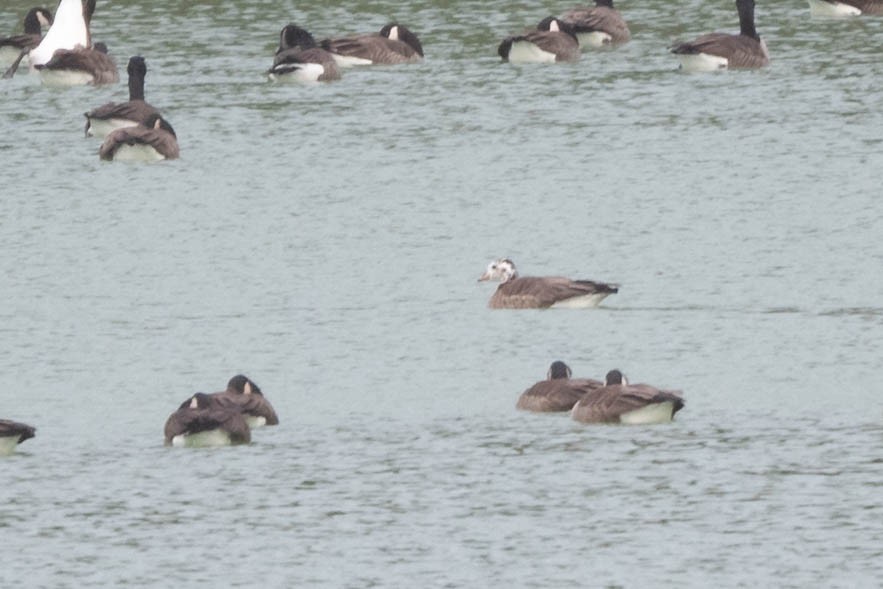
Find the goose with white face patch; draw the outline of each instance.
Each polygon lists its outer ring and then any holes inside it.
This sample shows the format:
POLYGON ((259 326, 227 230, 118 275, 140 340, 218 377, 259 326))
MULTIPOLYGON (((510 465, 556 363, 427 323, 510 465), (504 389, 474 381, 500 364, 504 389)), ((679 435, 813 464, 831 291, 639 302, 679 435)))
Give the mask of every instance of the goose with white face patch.
POLYGON ((405 26, 397 23, 389 23, 382 28, 379 33, 365 34, 346 37, 325 39, 320 42, 321 47, 331 53, 340 67, 348 67, 364 65, 417 63, 422 61, 424 57, 422 45, 416 35, 405 26))
POLYGON ((0 38, 0 65, 5 67, 23 58, 26 54, 39 45, 42 39, 42 28, 52 25, 52 16, 50 11, 44 8, 35 7, 29 10, 24 19, 24 33, 7 37, 0 38))
POLYGON ((169 123, 158 114, 150 115, 144 125, 139 125, 117 129, 106 136, 99 150, 100 159, 108 161, 132 161, 151 162, 163 160, 177 159, 179 155, 179 149, 175 132, 169 123))
POLYGON ((813 17, 843 17, 863 15, 883 15, 883 0, 809 0, 810 12, 813 17))
POLYGON ((140 56, 132 56, 129 61, 127 70, 128 74, 129 101, 122 103, 107 103, 85 114, 87 121, 85 128, 86 137, 94 136, 102 139, 116 129, 146 124, 152 115, 158 115, 159 111, 144 100, 144 86, 147 69, 145 59, 140 56))
POLYGON ((164 428, 164 445, 179 447, 207 447, 246 444, 251 441, 250 429, 243 414, 236 409, 213 402, 212 396, 202 393, 197 393, 181 404, 177 410, 169 416, 164 428))
POLYGON ((573 29, 567 24, 554 17, 548 17, 539 22, 535 30, 530 30, 523 34, 511 36, 503 40, 498 48, 498 53, 502 59, 511 63, 548 63, 577 61, 580 57, 579 43, 573 29))
POLYGON ((600 47, 625 43, 630 40, 630 31, 626 22, 618 11, 613 7, 613 0, 595 0, 596 4, 594 7, 572 9, 560 15, 559 19, 569 25, 576 34, 581 47, 600 47))
POLYGON ((547 374, 547 379, 536 383, 522 393, 517 401, 516 408, 521 410, 537 412, 557 412, 570 411, 579 399, 588 393, 605 385, 601 382, 593 379, 571 379, 571 370, 568 365, 561 361, 556 361, 551 364, 547 374))
POLYGON ((35 436, 35 428, 26 424, 4 419, 0 419, 0 456, 7 456, 13 453, 19 444, 35 436))
POLYGON ((755 0, 736 0, 740 24, 740 33, 736 35, 716 32, 704 35, 688 42, 676 43, 670 50, 680 58, 682 68, 687 71, 712 71, 730 68, 760 68, 769 65, 770 61, 766 43, 758 34, 755 25, 755 0))
POLYGON ((684 401, 679 391, 663 390, 644 384, 630 384, 619 370, 611 370, 606 376, 604 386, 589 393, 580 399, 573 407, 571 413, 572 419, 585 423, 616 423, 638 425, 670 422, 676 413, 684 407, 684 401))
POLYGON ((273 65, 267 73, 268 77, 271 81, 293 81, 304 83, 322 82, 337 80, 341 78, 340 70, 334 57, 327 51, 319 47, 312 35, 304 29, 294 24, 288 24, 280 31, 280 43, 275 55, 273 65))
POLYGON ((259 387, 250 379, 244 375, 240 374, 229 379, 226 391, 211 394, 213 400, 224 406, 235 408, 244 414, 250 427, 254 428, 258 427, 278 425, 279 419, 272 405, 266 398, 259 387))
POLYGON ((515 309, 538 308, 593 308, 598 306, 605 297, 618 292, 619 285, 594 281, 553 276, 547 277, 520 277, 513 261, 507 258, 501 258, 491 262, 478 281, 497 281, 501 282, 489 302, 489 308, 500 309, 504 308, 515 309))

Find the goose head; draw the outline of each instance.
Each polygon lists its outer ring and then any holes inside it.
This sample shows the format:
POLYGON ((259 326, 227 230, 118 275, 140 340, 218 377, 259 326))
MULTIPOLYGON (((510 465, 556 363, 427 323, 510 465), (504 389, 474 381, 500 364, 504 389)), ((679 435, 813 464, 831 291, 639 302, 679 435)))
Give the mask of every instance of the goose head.
POLYGON ((561 379, 569 379, 572 373, 570 367, 562 361, 556 361, 551 364, 547 374, 548 380, 561 379))
POLYGON ((613 369, 608 372, 605 377, 605 386, 618 385, 628 385, 628 380, 622 372, 617 369, 613 369))
POLYGON ((481 281, 498 281, 504 283, 517 277, 518 275, 514 263, 510 259, 502 258, 490 262, 485 272, 478 280, 481 281))
POLYGON ((245 375, 239 374, 230 379, 227 386, 227 392, 246 395, 262 395, 262 392, 258 386, 245 375))
POLYGON ((388 38, 392 40, 398 40, 403 42, 412 47, 422 58, 424 55, 423 48, 417 36, 405 26, 397 23, 390 23, 381 28, 380 35, 388 38))

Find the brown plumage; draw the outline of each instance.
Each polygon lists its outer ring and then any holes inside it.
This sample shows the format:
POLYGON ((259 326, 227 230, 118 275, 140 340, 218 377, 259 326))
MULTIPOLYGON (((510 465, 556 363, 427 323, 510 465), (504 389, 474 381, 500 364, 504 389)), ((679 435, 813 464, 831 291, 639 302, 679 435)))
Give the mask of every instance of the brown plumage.
POLYGON ((341 66, 383 64, 397 64, 414 63, 422 61, 424 56, 422 45, 416 35, 406 27, 397 23, 389 23, 382 28, 379 33, 367 34, 338 38, 325 39, 320 42, 320 46, 332 54, 341 66))
POLYGON ((294 24, 288 24, 280 31, 280 42, 274 57, 273 66, 267 72, 271 80, 291 79, 303 82, 330 81, 341 79, 341 73, 336 60, 329 52, 319 47, 312 35, 304 29, 294 24))
POLYGON ((23 50, 29 50, 34 48, 39 45, 42 37, 42 27, 51 25, 52 21, 52 16, 50 11, 44 8, 31 8, 25 17, 24 22, 24 33, 3 38, 0 38, 0 49, 7 48, 17 53, 23 50))
POLYGON ((621 15, 613 6, 612 0, 595 0, 597 6, 574 8, 560 15, 560 20, 571 26, 582 45, 590 44, 596 46, 607 44, 618 44, 628 42, 630 38, 630 31, 626 22, 621 15), (590 39, 594 32, 597 41, 591 43, 590 39))
POLYGON ((845 4, 857 8, 864 15, 883 15, 883 0, 820 0, 832 4, 845 4))
POLYGON ((570 411, 579 399, 586 394, 603 386, 602 382, 591 379, 572 379, 569 367, 564 362, 556 361, 550 367, 546 380, 540 381, 536 383, 521 394, 516 405, 517 409, 536 412, 555 412, 570 411))
POLYGON ((578 60, 580 56, 579 43, 575 33, 569 25, 553 17, 548 17, 539 22, 535 30, 530 30, 523 34, 508 37, 502 41, 498 48, 498 53, 504 62, 520 63, 568 62, 578 60))
POLYGON ((266 419, 265 425, 278 425, 279 419, 272 405, 266 398, 258 386, 246 376, 239 374, 229 380, 226 391, 211 394, 212 398, 223 406, 230 407, 236 407, 240 411, 250 417, 266 419))
POLYGON ((0 437, 10 437, 17 436, 18 439, 16 443, 19 444, 35 436, 35 428, 26 424, 4 419, 0 419, 0 437))
POLYGON ((520 277, 512 261, 504 258, 491 262, 479 281, 497 280, 501 283, 489 301, 489 307, 497 309, 504 308, 518 309, 531 308, 546 308, 554 306, 581 308, 596 307, 605 297, 618 292, 618 285, 587 280, 575 280, 564 277, 520 277))
POLYGON ((108 103, 94 109, 84 115, 87 119, 85 130, 86 136, 99 135, 103 137, 116 128, 121 128, 125 126, 134 126, 147 123, 151 116, 160 113, 157 109, 144 100, 144 86, 147 69, 145 59, 140 56, 132 56, 129 61, 127 68, 128 75, 129 101, 122 103, 108 103))
POLYGON ((83 74, 88 77, 90 85, 100 85, 116 83, 120 80, 116 65, 106 52, 106 47, 100 43, 91 48, 61 49, 55 51, 51 59, 45 64, 36 66, 43 76, 53 72, 74 72, 83 74))
POLYGON ((632 412, 644 409, 657 404, 671 403, 671 413, 666 417, 662 411, 662 421, 668 421, 685 405, 679 391, 663 390, 644 384, 628 384, 622 374, 615 370, 608 373, 605 385, 585 395, 572 407, 572 418, 577 421, 588 423, 623 423, 623 417, 632 412))
POLYGON ((117 129, 106 136, 99 150, 100 159, 109 161, 119 159, 121 151, 129 147, 136 147, 141 148, 145 151, 127 159, 148 160, 175 159, 179 157, 179 149, 175 133, 171 125, 158 114, 154 114, 147 120, 147 124, 117 129), (149 152, 149 156, 144 155, 149 152))
POLYGON ((250 429, 242 412, 237 409, 215 402, 210 395, 198 393, 183 402, 177 410, 169 416, 164 428, 165 445, 172 445, 176 436, 187 436, 219 429, 228 436, 231 444, 242 444, 251 442, 250 429))
MULTIPOLYGON (((755 0, 736 0, 740 23, 740 33, 736 35, 717 32, 703 35, 691 41, 676 44, 670 49, 673 53, 683 56, 693 56, 703 54, 712 56, 726 60, 726 68, 760 68, 770 64, 769 55, 766 45, 757 32, 754 17, 755 0)), ((685 57, 682 57, 682 64, 686 65, 685 57)))

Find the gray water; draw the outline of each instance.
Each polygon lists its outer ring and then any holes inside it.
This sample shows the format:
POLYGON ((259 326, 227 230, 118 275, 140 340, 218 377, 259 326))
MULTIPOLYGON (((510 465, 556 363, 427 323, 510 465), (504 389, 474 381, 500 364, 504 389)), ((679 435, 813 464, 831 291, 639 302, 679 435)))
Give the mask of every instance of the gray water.
MULTIPOLYGON (((163 110, 179 135, 182 159, 148 166, 99 162, 96 141, 82 138, 83 111, 126 96, 126 87, 48 89, 26 74, 0 84, 0 375, 0 416, 35 424, 38 435, 1 463, 0 523, 7 546, 0 563, 0 585, 39 587, 151 586, 450 587, 879 587, 883 572, 883 407, 880 371, 883 342, 883 217, 879 203, 883 173, 883 19, 812 20, 803 1, 760 2, 756 15, 774 62, 763 71, 683 75, 665 47, 675 40, 739 27, 731 1, 619 2, 634 41, 616 50, 587 53, 574 65, 519 67, 498 63, 499 39, 565 7, 567 3, 441 2, 202 2, 188 8, 172 1, 99 2, 92 30, 122 65, 135 53, 148 59, 147 99, 163 110), (562 415, 528 415, 513 409, 517 398, 556 358, 569 362, 577 376, 599 377, 615 366, 636 380, 684 390, 687 405, 673 424, 654 427, 586 427, 562 415), (420 34, 428 57, 422 65, 349 70, 339 83, 314 87, 269 84, 263 79, 283 23, 303 22, 317 36, 374 30, 395 17, 420 34), (162 426, 169 413, 193 391, 218 391, 238 371, 252 376, 275 406, 282 424, 255 432, 251 446, 189 451, 162 447, 162 426), (475 282, 490 259, 509 255, 526 275, 558 274, 622 283, 621 291, 594 311, 488 311, 493 286, 475 282)), ((26 8, 0 0, 4 35, 15 29, 26 8)))

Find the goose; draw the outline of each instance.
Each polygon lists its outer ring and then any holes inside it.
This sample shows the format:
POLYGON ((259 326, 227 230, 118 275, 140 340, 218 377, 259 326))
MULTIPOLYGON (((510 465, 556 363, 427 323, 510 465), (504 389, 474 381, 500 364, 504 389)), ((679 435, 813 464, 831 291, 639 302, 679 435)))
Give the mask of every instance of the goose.
POLYGON ((236 444, 248 444, 251 440, 251 433, 244 415, 234 407, 225 406, 214 402, 211 396, 204 393, 197 393, 180 405, 178 409, 168 417, 164 427, 165 445, 179 447, 199 447, 220 446, 236 444))
POLYGON ((226 391, 211 394, 214 400, 224 405, 236 408, 245 415, 250 428, 256 427, 278 425, 279 419, 273 407, 256 384, 244 375, 240 374, 231 378, 228 382, 226 391))
POLYGON ((61 0, 56 10, 52 24, 37 47, 30 51, 29 58, 32 67, 45 64, 51 59, 56 50, 63 49, 85 48, 91 46, 91 39, 89 33, 89 22, 95 7, 95 0, 86 0, 85 6, 81 0, 61 0))
POLYGON ((580 46, 597 47, 608 45, 625 43, 630 40, 630 33, 627 23, 613 5, 613 0, 595 0, 595 6, 586 8, 574 8, 560 15, 559 19, 569 25, 576 33, 580 46))
POLYGON ((0 456, 6 456, 12 454, 15 450, 17 445, 35 436, 35 428, 26 424, 4 419, 0 419, 0 456))
POLYGON ((40 73, 42 82, 46 85, 51 86, 102 85, 115 83, 120 80, 116 65, 108 55, 106 45, 102 43, 97 43, 92 47, 88 48, 62 49, 57 50, 49 61, 35 67, 40 73))
POLYGON ((177 159, 179 155, 179 148, 174 130, 169 123, 158 114, 153 114, 147 120, 145 124, 117 129, 106 136, 99 150, 100 159, 110 161, 156 161, 168 159, 177 159))
POLYGON ((535 30, 531 30, 523 34, 508 37, 502 41, 498 48, 498 53, 504 61, 508 61, 512 63, 549 63, 578 60, 580 56, 579 42, 573 29, 567 24, 553 17, 547 17, 540 22, 535 30))
POLYGON ((52 14, 47 8, 34 7, 29 10, 24 19, 24 33, 0 39, 0 63, 7 65, 20 60, 25 55, 40 44, 42 37, 42 28, 52 25, 52 14))
POLYGON ((758 68, 770 65, 769 55, 765 41, 761 39, 755 27, 754 10, 755 4, 754 0, 736 0, 740 23, 740 33, 736 35, 715 32, 701 36, 691 41, 676 44, 670 50, 679 57, 683 69, 689 71, 711 71, 727 68, 758 68))
POLYGON ((585 395, 572 407, 571 418, 584 423, 602 423, 647 424, 668 422, 672 420, 675 414, 685 406, 679 391, 663 390, 644 384, 629 384, 624 375, 618 370, 612 370, 605 376, 605 385, 585 395))
POLYGON ((517 401, 516 408, 522 410, 538 412, 553 412, 570 411, 578 400, 587 393, 605 385, 601 381, 590 379, 572 379, 570 366, 561 361, 556 361, 551 364, 547 374, 547 379, 538 382, 523 392, 517 401))
POLYGON ((151 116, 160 112, 144 100, 144 83, 147 69, 144 58, 140 56, 132 56, 129 61, 127 69, 128 73, 129 101, 122 103, 108 103, 84 114, 87 120, 85 128, 85 135, 103 138, 116 129, 135 126, 146 123, 151 116))
POLYGON ((276 52, 272 68, 267 72, 270 80, 274 81, 291 80, 301 82, 315 82, 328 81, 340 79, 341 75, 336 61, 330 53, 318 46, 312 35, 302 28, 294 24, 287 24, 280 33, 280 45, 276 52))
POLYGON ((516 309, 533 308, 596 308, 605 297, 618 292, 619 285, 586 280, 575 280, 564 277, 520 277, 513 261, 507 258, 500 258, 489 263, 485 272, 480 276, 479 281, 497 281, 501 283, 491 298, 488 306, 495 309, 504 308, 516 309))
POLYGON ((809 0, 810 11, 812 16, 835 17, 846 16, 869 15, 883 15, 883 0, 809 0))
POLYGON ((384 26, 379 33, 329 39, 325 39, 320 42, 321 47, 332 54, 340 67, 349 67, 359 65, 416 63, 423 60, 424 54, 422 46, 417 36, 405 26, 394 22, 384 26))

